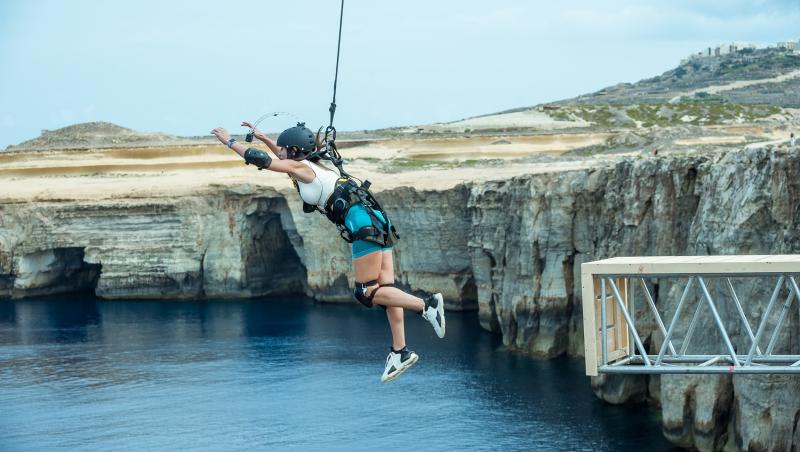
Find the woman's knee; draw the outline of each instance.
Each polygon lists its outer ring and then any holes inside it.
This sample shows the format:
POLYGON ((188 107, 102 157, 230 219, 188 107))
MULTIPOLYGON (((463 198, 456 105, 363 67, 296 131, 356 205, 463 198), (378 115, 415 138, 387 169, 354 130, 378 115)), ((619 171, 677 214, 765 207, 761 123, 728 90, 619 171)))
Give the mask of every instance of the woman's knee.
POLYGON ((376 291, 379 287, 379 284, 377 280, 372 280, 365 282, 360 282, 356 281, 353 293, 355 299, 360 303, 366 307, 369 308, 373 307, 376 291))

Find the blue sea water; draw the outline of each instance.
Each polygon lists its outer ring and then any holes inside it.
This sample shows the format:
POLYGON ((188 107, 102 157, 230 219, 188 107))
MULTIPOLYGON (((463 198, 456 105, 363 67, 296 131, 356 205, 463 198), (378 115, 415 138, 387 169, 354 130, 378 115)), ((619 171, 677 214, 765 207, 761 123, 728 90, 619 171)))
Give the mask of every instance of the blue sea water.
POLYGON ((73 295, 20 301, 0 300, 0 451, 239 450, 634 450, 670 450, 670 444, 663 438, 655 412, 645 407, 622 407, 605 404, 593 395, 581 361, 569 358, 550 360, 536 359, 505 351, 496 337, 480 329, 476 313, 447 313, 447 338, 438 340, 430 326, 413 313, 405 316, 408 345, 421 356, 417 364, 393 382, 379 382, 390 341, 385 313, 379 309, 367 310, 356 305, 319 304, 300 298, 275 298, 240 301, 101 301, 88 296, 73 295))

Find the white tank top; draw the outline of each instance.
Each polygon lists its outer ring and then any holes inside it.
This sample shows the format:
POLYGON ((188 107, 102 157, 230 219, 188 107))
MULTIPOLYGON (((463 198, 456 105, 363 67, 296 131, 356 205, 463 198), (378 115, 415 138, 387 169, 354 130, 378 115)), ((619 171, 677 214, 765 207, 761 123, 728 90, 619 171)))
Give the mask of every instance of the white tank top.
POLYGON ((314 171, 316 176, 313 181, 306 183, 296 180, 301 198, 305 202, 309 204, 315 205, 323 209, 329 197, 334 190, 337 179, 340 177, 338 171, 332 170, 306 160, 300 160, 314 171))

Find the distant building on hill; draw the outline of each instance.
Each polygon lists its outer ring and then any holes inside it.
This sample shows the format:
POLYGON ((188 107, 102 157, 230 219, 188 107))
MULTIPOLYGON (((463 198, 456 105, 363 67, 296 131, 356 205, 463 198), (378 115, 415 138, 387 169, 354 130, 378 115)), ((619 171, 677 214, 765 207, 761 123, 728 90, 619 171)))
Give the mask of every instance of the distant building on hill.
POLYGON ((752 51, 757 49, 757 46, 755 44, 747 42, 735 42, 730 45, 736 48, 735 52, 736 51, 741 51, 748 50, 752 51))
POLYGON ((728 44, 721 44, 715 47, 714 52, 714 56, 720 56, 725 55, 731 53, 736 53, 737 49, 736 45, 732 43, 728 44))
POLYGON ((717 45, 712 47, 708 47, 702 51, 691 55, 680 62, 683 64, 698 59, 719 57, 725 55, 748 50, 754 50, 757 48, 754 44, 746 42, 732 42, 717 45))
MULTIPOLYGON (((709 47, 700 52, 691 55, 687 58, 681 60, 681 65, 689 62, 701 59, 722 57, 722 56, 739 52, 750 52, 759 48, 751 42, 731 42, 709 47)), ((800 54, 800 41, 787 40, 787 41, 778 42, 776 46, 768 46, 767 48, 777 48, 797 54, 800 54)))

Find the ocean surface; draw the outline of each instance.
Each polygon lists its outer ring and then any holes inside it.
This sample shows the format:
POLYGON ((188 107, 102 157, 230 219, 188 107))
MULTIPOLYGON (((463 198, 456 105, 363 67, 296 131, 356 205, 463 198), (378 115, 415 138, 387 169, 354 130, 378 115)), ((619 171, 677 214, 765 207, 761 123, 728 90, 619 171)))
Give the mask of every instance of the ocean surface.
POLYGON ((20 301, 0 300, 0 451, 243 450, 635 450, 668 450, 672 447, 662 436, 656 412, 645 407, 621 407, 604 404, 593 395, 579 359, 540 360, 505 351, 497 337, 480 329, 476 313, 447 313, 447 338, 438 340, 430 326, 415 314, 406 315, 407 345, 421 356, 419 362, 395 381, 379 382, 390 341, 385 314, 381 309, 368 310, 356 305, 319 304, 305 299, 273 298, 242 301, 101 301, 88 296, 74 295, 20 301))

